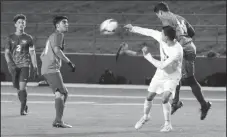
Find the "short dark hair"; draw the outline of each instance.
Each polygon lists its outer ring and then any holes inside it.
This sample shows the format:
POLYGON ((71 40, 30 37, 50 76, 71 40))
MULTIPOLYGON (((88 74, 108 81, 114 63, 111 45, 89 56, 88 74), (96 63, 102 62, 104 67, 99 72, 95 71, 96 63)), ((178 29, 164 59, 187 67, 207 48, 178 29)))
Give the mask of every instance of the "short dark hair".
POLYGON ((16 24, 17 20, 21 19, 26 20, 26 16, 23 14, 16 14, 18 15, 14 16, 13 20, 16 24))
POLYGON ((170 11, 169 7, 168 6, 165 2, 161 2, 157 4, 154 8, 154 12, 157 13, 160 11, 162 11, 166 12, 170 11))
POLYGON ((176 37, 176 32, 175 28, 174 28, 171 26, 166 26, 162 27, 162 28, 164 32, 165 37, 166 35, 172 42, 176 37))
POLYGON ((68 17, 66 16, 56 15, 58 16, 54 16, 53 21, 54 26, 56 27, 56 24, 63 20, 63 19, 67 19, 68 21, 68 17))

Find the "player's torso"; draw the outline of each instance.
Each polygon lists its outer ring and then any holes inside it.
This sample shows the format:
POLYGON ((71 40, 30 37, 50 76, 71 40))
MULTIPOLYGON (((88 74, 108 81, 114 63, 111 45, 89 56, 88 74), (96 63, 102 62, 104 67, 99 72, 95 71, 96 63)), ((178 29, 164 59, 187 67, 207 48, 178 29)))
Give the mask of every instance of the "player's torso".
POLYGON ((29 52, 29 47, 34 45, 30 45, 32 44, 32 40, 31 36, 25 33, 24 33, 21 35, 11 34, 9 37, 10 51, 12 55, 14 61, 18 68, 19 67, 27 67, 29 66, 31 62, 31 58, 29 52))
POLYGON ((161 79, 170 79, 168 78, 175 79, 179 79, 181 76, 181 70, 183 58, 183 50, 181 46, 179 44, 174 46, 175 47, 170 47, 164 42, 162 43, 160 43, 160 51, 161 61, 165 61, 167 59, 171 56, 172 56, 172 53, 177 52, 179 52, 180 56, 179 58, 170 65, 168 66, 164 69, 157 69, 157 77, 159 77, 161 79))
MULTIPOLYGON (((59 72, 61 67, 62 63, 61 59, 54 53, 53 45, 55 41, 56 36, 58 32, 54 32, 53 34, 49 36, 48 40, 46 41, 46 45, 44 50, 41 55, 42 64, 41 71, 42 74, 49 73, 59 72)), ((63 51, 65 45, 64 38, 60 46, 61 50, 63 51)))
POLYGON ((187 50, 191 51, 195 50, 195 47, 190 45, 191 44, 187 44, 191 42, 192 42, 192 38, 188 36, 187 27, 186 25, 187 21, 182 17, 178 15, 172 13, 170 17, 165 19, 162 19, 162 23, 164 26, 169 25, 175 28, 176 29, 177 37, 178 42, 179 42, 184 49, 184 50, 189 51, 187 50))

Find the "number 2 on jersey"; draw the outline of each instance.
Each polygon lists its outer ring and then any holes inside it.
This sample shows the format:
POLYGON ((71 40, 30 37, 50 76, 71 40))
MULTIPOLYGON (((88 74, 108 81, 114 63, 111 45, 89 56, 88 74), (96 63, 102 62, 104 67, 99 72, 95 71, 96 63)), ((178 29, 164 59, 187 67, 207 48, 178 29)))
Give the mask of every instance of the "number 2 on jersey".
POLYGON ((21 50, 21 45, 17 45, 16 50, 18 52, 22 51, 21 50))

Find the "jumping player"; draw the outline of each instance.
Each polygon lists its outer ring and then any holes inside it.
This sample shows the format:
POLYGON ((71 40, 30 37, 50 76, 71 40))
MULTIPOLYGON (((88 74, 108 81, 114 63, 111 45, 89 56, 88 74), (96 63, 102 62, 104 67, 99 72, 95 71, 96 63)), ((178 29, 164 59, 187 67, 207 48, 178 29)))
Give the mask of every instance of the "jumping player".
POLYGON ((61 64, 62 64, 61 60, 62 60, 68 64, 72 70, 72 72, 75 72, 75 65, 67 58, 63 52, 65 44, 64 37, 64 32, 65 34, 68 30, 68 26, 69 26, 68 22, 68 18, 65 16, 57 16, 53 18, 53 23, 56 30, 49 37, 46 42, 46 44, 45 48, 40 57, 42 62, 41 71, 41 73, 47 81, 53 91, 55 95, 55 101, 56 117, 52 125, 53 127, 62 128, 70 128, 73 126, 64 123, 62 120, 65 105, 68 95, 68 91, 63 82, 62 76, 60 72, 61 64))
POLYGON ((8 67, 10 73, 12 77, 13 86, 17 89, 18 97, 21 103, 20 111, 20 115, 27 115, 28 113, 27 98, 27 93, 26 88, 29 76, 30 76, 30 66, 32 62, 35 79, 38 75, 37 64, 35 49, 32 36, 24 32, 24 30, 26 26, 26 16, 22 14, 17 14, 14 18, 13 20, 15 24, 14 24, 16 28, 16 32, 12 34, 10 34, 7 38, 5 48, 5 57, 8 67))
MULTIPOLYGON (((193 42, 192 38, 195 34, 193 27, 189 24, 187 20, 182 17, 171 12, 167 4, 163 2, 159 2, 154 8, 154 11, 159 19, 160 19, 163 25, 164 26, 169 25, 173 27, 177 30, 177 40, 179 41, 183 48, 184 52, 184 58, 182 68, 182 75, 183 73, 182 80, 187 83, 186 84, 190 86, 192 90, 192 92, 200 104, 201 106, 201 115, 199 119, 204 120, 208 112, 211 107, 211 103, 205 100, 202 93, 200 84, 197 81, 194 74, 195 70, 196 49, 196 47, 193 42)), ((177 86, 175 97, 173 100, 172 105, 172 110, 171 114, 172 114, 179 108, 183 106, 183 104, 179 99, 179 95, 181 83, 177 86)))
MULTIPOLYGON (((152 57, 150 53, 149 54, 146 46, 142 50, 144 58, 146 59, 157 68, 157 69, 154 76, 153 77, 148 89, 148 95, 144 103, 144 114, 141 118, 136 124, 134 128, 139 129, 150 119, 150 111, 152 106, 152 102, 156 94, 163 94, 162 100, 163 110, 165 122, 163 128, 159 131, 164 132, 168 132, 172 130, 171 119, 170 120, 171 114, 171 105, 169 102, 170 97, 174 97, 176 88, 181 78, 181 71, 183 56, 183 50, 181 46, 177 41, 175 38, 176 36, 176 32, 174 28, 170 26, 166 26, 162 28, 162 32, 160 32, 156 30, 143 28, 135 26, 129 24, 125 26, 130 32, 152 37, 159 42, 160 46, 160 49, 161 61, 157 60, 152 57)), ((134 55, 137 53, 133 51, 127 50, 127 46, 125 46, 123 51, 121 52, 126 52, 125 53, 130 55, 134 55)))

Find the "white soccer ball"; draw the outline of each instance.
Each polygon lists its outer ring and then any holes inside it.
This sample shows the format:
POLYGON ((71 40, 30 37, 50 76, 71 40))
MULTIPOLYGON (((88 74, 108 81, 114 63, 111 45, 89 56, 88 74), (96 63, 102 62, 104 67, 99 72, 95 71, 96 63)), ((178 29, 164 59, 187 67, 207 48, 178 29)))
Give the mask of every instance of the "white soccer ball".
POLYGON ((114 34, 116 30, 118 27, 118 22, 114 19, 108 19, 104 21, 103 21, 100 26, 100 32, 104 34, 108 34, 106 35, 110 34, 114 34))

